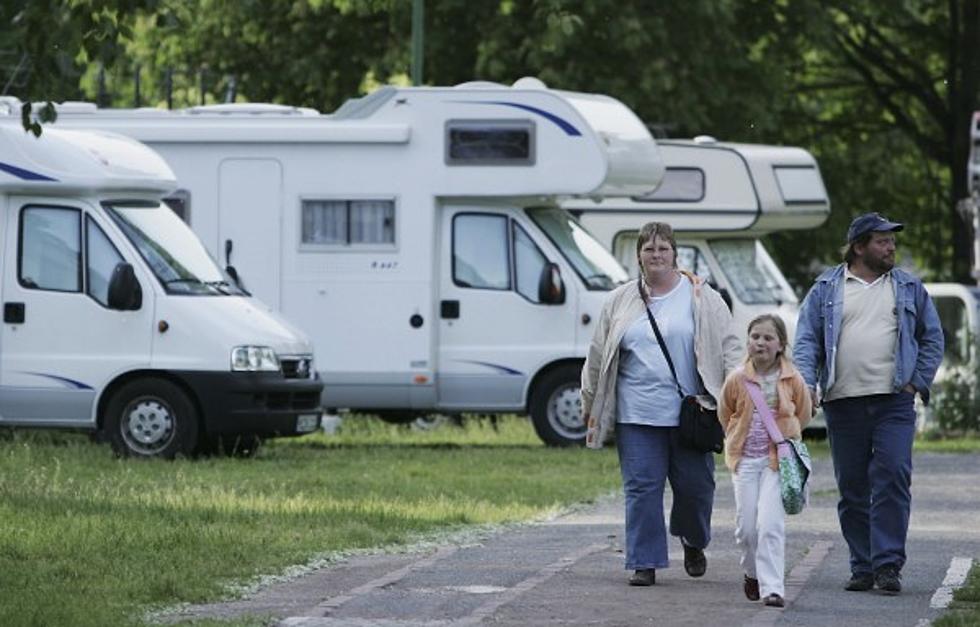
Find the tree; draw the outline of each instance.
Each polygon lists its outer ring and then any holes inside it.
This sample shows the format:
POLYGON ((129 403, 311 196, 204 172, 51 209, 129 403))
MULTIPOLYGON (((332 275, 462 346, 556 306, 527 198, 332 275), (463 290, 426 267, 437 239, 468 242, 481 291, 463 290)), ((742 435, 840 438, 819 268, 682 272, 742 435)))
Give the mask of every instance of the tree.
POLYGON ((848 194, 862 210, 878 209, 907 220, 918 258, 928 275, 969 281, 970 229, 955 209, 957 199, 966 197, 966 166, 969 150, 969 126, 972 113, 980 104, 980 0, 912 0, 901 3, 862 2, 851 0, 792 0, 775 6, 774 20, 765 27, 790 44, 783 49, 805 60, 800 72, 792 81, 798 100, 792 112, 800 116, 796 133, 808 126, 828 166, 851 163, 850 180, 837 182, 869 192, 848 194), (849 152, 860 149, 864 158, 849 158, 849 152))

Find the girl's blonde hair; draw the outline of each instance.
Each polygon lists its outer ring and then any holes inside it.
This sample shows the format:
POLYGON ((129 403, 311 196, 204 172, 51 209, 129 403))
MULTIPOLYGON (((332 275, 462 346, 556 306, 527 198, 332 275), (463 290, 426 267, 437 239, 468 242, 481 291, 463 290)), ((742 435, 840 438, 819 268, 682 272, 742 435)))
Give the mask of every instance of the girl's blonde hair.
MULTIPOLYGON (((787 352, 788 344, 788 333, 784 322, 781 317, 774 314, 762 314, 751 320, 747 328, 747 334, 751 333, 752 328, 758 324, 765 322, 770 322, 776 330, 776 333, 781 345, 781 349, 777 355, 787 359, 791 359, 787 352)), ((746 355, 747 361, 750 356, 746 355)))

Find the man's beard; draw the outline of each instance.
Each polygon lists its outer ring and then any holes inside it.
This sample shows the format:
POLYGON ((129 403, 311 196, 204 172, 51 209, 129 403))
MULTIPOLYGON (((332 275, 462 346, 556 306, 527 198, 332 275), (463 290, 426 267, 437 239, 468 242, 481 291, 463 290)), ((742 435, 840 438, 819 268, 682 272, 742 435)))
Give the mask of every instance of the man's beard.
POLYGON ((883 274, 891 270, 895 266, 894 257, 895 256, 879 258, 869 254, 865 254, 863 258, 864 265, 876 273, 883 274))

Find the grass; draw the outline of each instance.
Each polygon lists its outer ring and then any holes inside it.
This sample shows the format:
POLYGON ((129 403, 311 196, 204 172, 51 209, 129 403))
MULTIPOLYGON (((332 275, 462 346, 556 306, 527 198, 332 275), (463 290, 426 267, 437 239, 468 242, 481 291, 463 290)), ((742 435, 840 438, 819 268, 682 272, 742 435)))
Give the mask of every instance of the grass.
POLYGON ((426 535, 474 525, 507 523, 543 517, 573 503, 591 500, 618 487, 618 466, 614 450, 549 449, 540 444, 526 420, 516 417, 500 421, 496 431, 485 420, 419 433, 367 419, 346 420, 341 433, 270 442, 254 459, 179 460, 172 462, 115 459, 107 446, 92 444, 85 436, 48 432, 8 432, 0 436, 0 620, 1 625, 139 625, 146 610, 181 602, 201 602, 227 595, 229 587, 331 553, 412 542, 426 535))
POLYGON ((953 601, 948 610, 943 615, 933 622, 934 627, 975 627, 980 626, 980 562, 975 561, 968 576, 964 586, 954 592, 953 601))

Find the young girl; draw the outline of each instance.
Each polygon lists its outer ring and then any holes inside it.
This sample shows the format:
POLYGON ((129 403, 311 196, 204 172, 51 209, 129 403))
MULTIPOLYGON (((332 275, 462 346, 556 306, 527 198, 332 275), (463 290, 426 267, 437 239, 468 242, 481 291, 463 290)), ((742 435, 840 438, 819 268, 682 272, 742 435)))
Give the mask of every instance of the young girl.
POLYGON ((743 366, 730 374, 724 384, 718 415, 726 433, 725 461, 732 474, 736 507, 736 542, 741 550, 740 562, 744 571, 743 589, 748 600, 757 601, 762 595, 765 606, 784 607, 784 572, 785 514, 781 498, 776 447, 748 392, 747 385, 759 385, 782 436, 799 439, 803 428, 810 419, 812 406, 809 392, 800 374, 787 355, 787 333, 783 320, 767 313, 752 320, 748 327, 747 355, 743 366))

